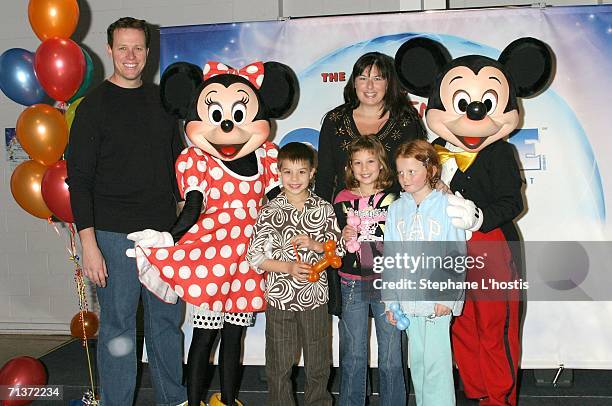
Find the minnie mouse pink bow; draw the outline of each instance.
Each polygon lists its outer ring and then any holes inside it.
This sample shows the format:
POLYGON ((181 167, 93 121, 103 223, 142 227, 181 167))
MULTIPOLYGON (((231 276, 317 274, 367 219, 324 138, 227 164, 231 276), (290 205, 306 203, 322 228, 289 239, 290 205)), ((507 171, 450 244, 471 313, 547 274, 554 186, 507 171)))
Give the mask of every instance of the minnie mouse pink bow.
POLYGON ((203 78, 206 80, 214 76, 222 74, 231 74, 240 76, 248 80, 258 89, 259 89, 263 81, 264 75, 264 64, 260 61, 254 62, 240 69, 234 69, 222 63, 214 61, 208 61, 203 69, 203 78))

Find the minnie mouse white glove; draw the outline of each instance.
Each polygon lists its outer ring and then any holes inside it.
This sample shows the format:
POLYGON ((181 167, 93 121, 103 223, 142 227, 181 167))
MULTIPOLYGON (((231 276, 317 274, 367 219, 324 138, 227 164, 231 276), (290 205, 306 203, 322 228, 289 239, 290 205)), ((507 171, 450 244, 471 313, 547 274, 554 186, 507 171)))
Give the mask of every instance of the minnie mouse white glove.
MULTIPOLYGON (((144 229, 146 230, 131 233, 127 235, 127 239, 134 241, 135 247, 148 248, 169 247, 174 245, 174 241, 172 235, 168 232, 161 232, 150 229, 144 229)), ((135 259, 136 255, 135 248, 126 250, 126 255, 135 259)))
POLYGON ((471 200, 464 199, 459 192, 455 192, 455 195, 449 195, 448 198, 447 214, 451 219, 453 225, 458 228, 466 230, 471 232, 478 231, 483 222, 483 215, 482 210, 477 207, 471 200))

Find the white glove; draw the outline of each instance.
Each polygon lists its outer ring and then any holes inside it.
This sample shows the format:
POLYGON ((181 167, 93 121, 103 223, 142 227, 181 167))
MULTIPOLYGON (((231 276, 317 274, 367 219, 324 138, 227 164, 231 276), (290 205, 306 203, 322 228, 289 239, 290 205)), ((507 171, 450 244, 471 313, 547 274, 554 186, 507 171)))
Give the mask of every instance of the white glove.
MULTIPOLYGON (((267 259, 273 259, 272 251, 273 247, 272 237, 270 236, 265 242, 263 246, 263 251, 252 254, 250 254, 251 258, 249 261, 251 266, 254 268, 257 273, 264 273, 265 271, 259 268, 262 263, 267 259)), ((250 257, 248 253, 247 258, 250 257)))
POLYGON ((479 230, 483 222, 483 212, 470 200, 464 199, 459 192, 455 192, 455 195, 448 195, 448 201, 447 214, 451 219, 453 225, 458 228, 473 232, 479 230))
POLYGON ((172 235, 168 232, 161 232, 150 229, 144 229, 146 230, 131 233, 127 235, 127 239, 134 241, 135 248, 126 250, 126 256, 134 258, 136 257, 135 247, 148 248, 153 248, 174 246, 174 241, 172 235))

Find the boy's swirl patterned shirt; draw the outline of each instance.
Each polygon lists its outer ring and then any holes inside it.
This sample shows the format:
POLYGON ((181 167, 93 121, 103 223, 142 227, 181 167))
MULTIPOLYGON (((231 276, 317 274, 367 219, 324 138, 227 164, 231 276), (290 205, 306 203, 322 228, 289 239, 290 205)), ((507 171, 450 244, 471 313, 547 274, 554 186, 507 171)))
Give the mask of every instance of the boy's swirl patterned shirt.
MULTIPOLYGON (((302 210, 298 210, 288 202, 286 195, 282 193, 263 207, 258 217, 253 235, 247 251, 247 261, 260 273, 265 272, 257 267, 266 259, 271 259, 289 262, 295 262, 297 258, 291 239, 297 235, 303 234, 307 235, 312 239, 322 243, 328 240, 335 240, 341 248, 341 233, 339 229, 332 205, 310 191, 302 210)), ((281 310, 301 311, 314 309, 328 302, 327 272, 337 272, 329 267, 328 270, 322 273, 319 281, 314 283, 297 281, 290 274, 271 272, 267 273, 265 297, 269 305, 281 310)), ((298 250, 301 261, 310 264, 316 263, 324 255, 304 248, 298 250)))

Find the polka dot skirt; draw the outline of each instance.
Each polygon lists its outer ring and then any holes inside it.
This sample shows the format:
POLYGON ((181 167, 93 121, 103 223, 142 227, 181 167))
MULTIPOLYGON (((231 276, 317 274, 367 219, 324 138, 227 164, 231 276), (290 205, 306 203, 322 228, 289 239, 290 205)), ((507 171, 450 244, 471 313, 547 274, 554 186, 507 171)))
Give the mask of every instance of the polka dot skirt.
POLYGON ((276 165, 277 149, 274 144, 267 142, 255 152, 260 173, 249 177, 237 175, 224 166, 223 162, 195 147, 186 148, 179 157, 176 164, 179 189, 183 197, 191 190, 198 190, 204 194, 203 211, 197 221, 174 247, 146 249, 146 264, 138 261, 140 273, 148 272, 147 278, 139 278, 151 291, 158 292, 166 286, 187 302, 198 308, 214 312, 245 313, 265 310, 265 279, 252 269, 246 260, 246 252, 256 219, 266 192, 278 184, 278 174, 276 165))
POLYGON ((222 329, 225 322, 240 326, 252 326, 254 319, 254 315, 252 312, 244 313, 233 313, 215 312, 198 308, 194 308, 192 314, 192 324, 194 328, 211 329, 222 329))

